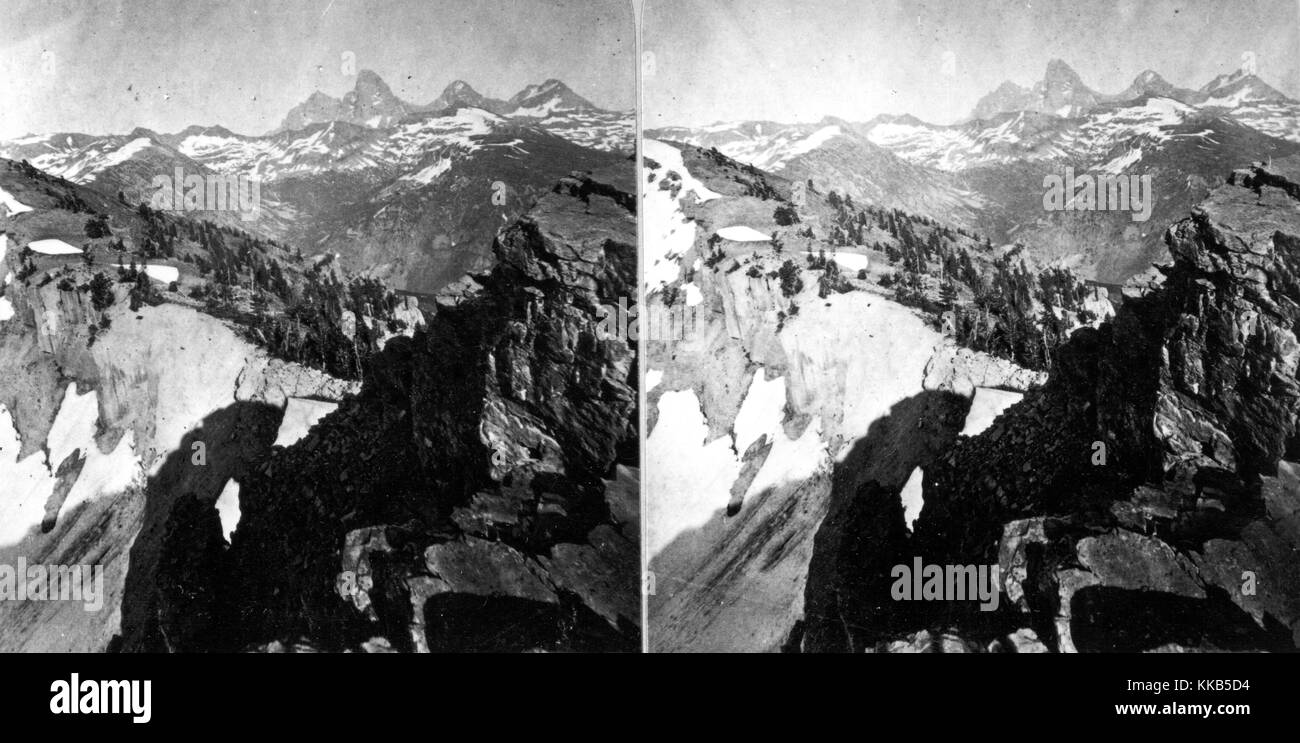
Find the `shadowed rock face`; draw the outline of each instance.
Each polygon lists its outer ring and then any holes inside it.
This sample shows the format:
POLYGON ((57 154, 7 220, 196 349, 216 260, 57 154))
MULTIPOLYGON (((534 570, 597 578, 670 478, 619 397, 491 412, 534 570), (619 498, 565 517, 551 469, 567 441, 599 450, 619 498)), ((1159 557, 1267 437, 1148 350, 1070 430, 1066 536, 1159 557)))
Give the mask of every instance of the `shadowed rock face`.
POLYGON ((216 522, 191 511, 174 513, 173 526, 192 538, 170 538, 163 619, 185 616, 186 604, 209 618, 206 630, 191 619, 165 634, 187 639, 190 649, 301 646, 329 649, 388 647, 404 650, 495 650, 638 649, 640 645, 635 356, 626 339, 599 336, 600 308, 632 293, 636 271, 633 173, 630 168, 563 179, 528 215, 499 233, 494 248, 498 263, 488 275, 476 277, 481 287, 453 307, 444 307, 414 339, 391 343, 371 369, 361 394, 322 420, 305 439, 286 449, 278 449, 241 490, 241 522, 227 554, 213 556, 207 536, 216 522), (186 543, 205 552, 188 555, 186 543))
MULTIPOLYGON (((1165 236, 1173 258, 1160 289, 1125 303, 1113 322, 1074 334, 1045 387, 1030 392, 977 437, 963 438, 925 472, 923 509, 911 536, 887 529, 890 539, 844 538, 835 546, 839 572, 809 578, 809 602, 836 595, 849 630, 819 628, 811 616, 803 650, 892 649, 917 645, 920 631, 956 633, 969 648, 1006 650, 1041 645, 1054 651, 1254 649, 1294 649, 1300 645, 1300 482, 1294 475, 1300 395, 1296 322, 1300 317, 1300 157, 1238 171, 1165 236), (999 564, 1004 591, 999 611, 980 613, 973 602, 895 602, 884 592, 890 582, 853 574, 852 565, 867 571, 909 562, 915 554, 934 564, 999 564)), ((862 523, 864 508, 877 518, 898 521, 897 511, 867 488, 841 528, 862 523)))

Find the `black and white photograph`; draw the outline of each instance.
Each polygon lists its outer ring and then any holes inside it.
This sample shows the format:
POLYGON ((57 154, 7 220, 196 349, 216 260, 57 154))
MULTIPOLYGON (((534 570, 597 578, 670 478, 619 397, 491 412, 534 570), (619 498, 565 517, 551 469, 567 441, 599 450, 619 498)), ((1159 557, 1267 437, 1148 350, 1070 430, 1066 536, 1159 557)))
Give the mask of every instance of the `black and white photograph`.
POLYGON ((819 2, 648 0, 642 28, 646 446, 647 635, 650 652, 1090 653, 1294 651, 1300 644, 1300 341, 1300 283, 1300 5, 1294 2, 819 2))
POLYGON ((373 737, 429 721, 534 737, 654 723, 715 722, 734 738, 782 713, 858 727, 993 726, 999 730, 1229 724, 1237 735, 1282 728, 1291 710, 1284 656, 1300 652, 1300 0, 0 0, 0 655, 0 714, 43 730, 227 730, 373 737), (793 657, 761 678, 713 655, 1080 655, 1059 661, 859 659, 829 673, 793 657), (754 708, 766 682, 776 703, 754 708))
POLYGON ((0 453, 0 650, 97 653, 641 651, 640 513, 636 343, 607 330, 604 312, 634 294, 637 278, 635 200, 635 24, 630 5, 592 0, 454 2, 309 0, 26 2, 5 2, 0 57, 0 453))

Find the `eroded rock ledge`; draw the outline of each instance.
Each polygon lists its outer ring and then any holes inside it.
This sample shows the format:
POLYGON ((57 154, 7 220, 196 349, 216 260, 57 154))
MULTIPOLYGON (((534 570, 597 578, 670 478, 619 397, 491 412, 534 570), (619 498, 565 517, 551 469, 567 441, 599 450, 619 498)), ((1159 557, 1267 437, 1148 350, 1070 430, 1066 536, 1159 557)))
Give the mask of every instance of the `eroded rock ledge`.
POLYGON ((789 647, 809 651, 1115 651, 1293 650, 1300 646, 1300 490, 1292 461, 1300 457, 1296 428, 1300 407, 1296 326, 1300 309, 1300 157, 1242 169, 1165 235, 1174 262, 1161 268, 1163 285, 1126 301, 1112 322, 1075 333, 1044 387, 1029 392, 977 437, 962 438, 924 474, 924 508, 911 534, 902 524, 897 494, 866 482, 834 527, 847 532, 808 583, 808 604, 830 608, 797 627, 789 647), (1003 599, 996 612, 979 612, 974 602, 892 601, 888 569, 917 555, 930 564, 999 564, 1003 599))
POLYGON ((624 339, 597 337, 598 307, 633 293, 636 277, 634 182, 631 167, 566 179, 528 214, 498 234, 494 247, 497 263, 455 306, 445 306, 410 340, 395 338, 376 361, 359 395, 322 420, 302 441, 274 453, 241 494, 242 519, 227 552, 211 548, 212 519, 190 504, 174 511, 163 583, 162 629, 173 649, 280 648, 439 650, 637 650, 640 645, 635 351, 624 339))

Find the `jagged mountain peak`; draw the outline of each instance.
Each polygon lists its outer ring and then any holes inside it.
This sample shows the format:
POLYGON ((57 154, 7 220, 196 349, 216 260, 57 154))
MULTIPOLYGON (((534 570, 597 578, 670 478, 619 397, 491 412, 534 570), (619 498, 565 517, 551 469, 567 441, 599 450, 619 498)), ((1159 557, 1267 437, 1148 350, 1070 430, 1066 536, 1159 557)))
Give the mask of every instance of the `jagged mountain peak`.
POLYGON ((1216 76, 1199 89, 1204 93, 1211 93, 1216 90, 1241 81, 1249 77, 1251 78, 1256 77, 1242 69, 1238 69, 1228 73, 1224 73, 1216 76))
POLYGON ((1078 74, 1068 63, 1058 58, 1052 58, 1047 64, 1043 80, 1046 81, 1057 81, 1082 83, 1081 79, 1078 74))
POLYGON ((357 72, 355 84, 356 87, 377 86, 381 86, 387 89, 387 85, 379 74, 373 70, 368 68, 364 68, 357 72))
POLYGON ((505 113, 509 106, 507 102, 484 96, 463 80, 457 79, 446 86, 440 95, 425 108, 429 111, 443 111, 464 106, 480 108, 499 115, 505 113))
POLYGON ((523 116, 544 116, 558 110, 601 110, 596 106, 574 92, 564 82, 551 77, 540 84, 529 85, 512 97, 508 103, 513 107, 512 114, 523 116))
POLYGON ((144 139, 156 140, 160 139, 159 135, 152 130, 142 127, 136 127, 126 136, 133 139, 145 138, 144 139))
POLYGON ((454 95, 461 94, 478 94, 471 85, 464 81, 458 79, 447 85, 443 92, 445 94, 450 94, 454 95))
POLYGON ((180 137, 199 135, 205 135, 227 137, 239 137, 241 136, 220 125, 190 125, 176 134, 180 137))
POLYGON ((290 110, 281 124, 280 131, 301 129, 312 124, 333 121, 343 121, 375 128, 385 128, 417 109, 398 98, 378 73, 369 69, 362 69, 357 74, 353 89, 338 99, 316 90, 302 103, 290 110))
POLYGON ((1197 93, 1188 89, 1177 87, 1167 81, 1158 73, 1150 69, 1146 69, 1137 75, 1132 82, 1125 90, 1114 96, 1106 97, 1118 101, 1127 101, 1149 96, 1157 96, 1171 98, 1184 103, 1194 102, 1197 97, 1197 93))
POLYGON ((1176 87, 1154 70, 1145 68, 1124 91, 1114 95, 1100 94, 1088 88, 1076 71, 1065 61, 1055 58, 1048 62, 1043 78, 1029 89, 1008 80, 980 99, 972 111, 971 119, 986 120, 1007 112, 1030 111, 1069 118, 1085 114, 1102 104, 1129 101, 1149 96, 1171 98, 1187 104, 1234 109, 1246 102, 1292 102, 1287 96, 1270 86, 1249 70, 1241 69, 1219 75, 1198 90, 1176 87))
POLYGON ((400 101, 388 85, 378 74, 371 70, 364 69, 358 72, 352 91, 344 96, 345 104, 351 98, 361 105, 376 105, 395 102, 400 104, 400 101))
POLYGON ((542 94, 555 91, 566 91, 570 89, 561 81, 555 78, 550 78, 539 84, 531 84, 527 86, 511 98, 511 102, 517 103, 526 99, 542 94))
POLYGON ((1214 78, 1198 91, 1205 97, 1205 105, 1221 105, 1231 107, 1248 101, 1291 102, 1290 98, 1266 83, 1255 74, 1242 70, 1237 70, 1231 73, 1222 74, 1214 78))

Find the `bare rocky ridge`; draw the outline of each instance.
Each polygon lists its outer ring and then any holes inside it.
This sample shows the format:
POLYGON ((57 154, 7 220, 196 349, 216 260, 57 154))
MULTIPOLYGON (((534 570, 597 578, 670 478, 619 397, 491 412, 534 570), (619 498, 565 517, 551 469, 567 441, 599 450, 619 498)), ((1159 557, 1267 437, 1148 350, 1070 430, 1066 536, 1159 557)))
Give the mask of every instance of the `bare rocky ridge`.
MULTIPOLYGON (((823 547, 819 526, 843 505, 835 495, 868 479, 886 483, 896 493, 914 473, 944 453, 971 419, 975 401, 990 388, 1013 396, 1042 383, 1042 376, 984 353, 956 347, 941 334, 937 317, 897 302, 899 294, 879 280, 895 269, 884 252, 829 240, 836 214, 829 195, 808 188, 794 224, 779 224, 774 214, 792 208, 794 185, 784 178, 735 161, 715 151, 647 140, 643 196, 648 296, 640 327, 647 342, 647 556, 654 587, 648 598, 650 651, 780 651, 791 628, 820 607, 805 600, 805 582, 823 547), (653 318, 678 313, 677 334, 653 318), (813 267, 820 253, 843 271, 813 267)), ((882 232, 869 231, 868 245, 893 240, 882 232)), ((976 241, 956 236, 974 251, 976 241)))
POLYGON ((895 486, 867 480, 834 496, 843 507, 823 524, 807 589, 808 621, 793 632, 790 647, 806 650, 1099 651, 1293 650, 1300 645, 1300 483, 1296 479, 1300 346, 1294 330, 1300 315, 1300 157, 1242 168, 1165 235, 1174 262, 1163 268, 1163 285, 1126 301, 1112 322, 1074 334, 1046 384, 1009 409, 984 433, 959 440, 924 471, 924 507, 911 535, 905 528, 895 486), (890 567, 920 555, 927 564, 998 564, 1002 570, 1004 595, 998 612, 956 609, 953 602, 892 601, 890 567))
POLYGON ((640 647, 635 358, 625 339, 598 337, 599 306, 632 294, 636 281, 634 186, 630 167, 566 178, 528 214, 498 234, 494 249, 498 262, 458 304, 444 307, 411 341, 393 340, 377 360, 360 394, 323 419, 303 441, 274 452, 255 475, 242 482, 242 518, 228 553, 215 548, 211 514, 190 502, 173 511, 163 563, 159 632, 174 649, 286 648, 436 650, 636 650, 640 647))
MULTIPOLYGON (((29 282, 13 281, 3 288, 16 313, 0 327, 0 407, 10 413, 21 449, 0 453, 17 464, 6 472, 34 472, 37 483, 49 477, 57 481, 44 507, 45 519, 0 546, 0 562, 12 565, 20 556, 32 564, 103 564, 105 601, 101 611, 87 613, 78 602, 0 602, 3 650, 96 652, 121 645, 155 609, 154 574, 164 517, 180 494, 188 494, 209 508, 228 481, 243 479, 271 446, 289 397, 339 401, 360 385, 271 357, 239 334, 231 324, 184 305, 172 302, 130 310, 126 284, 114 287, 114 303, 103 312, 94 309, 86 293, 39 280, 41 273, 29 282), (89 420, 78 426, 72 412, 90 394, 89 420), (89 343, 89 327, 105 316, 112 326, 89 343), (75 457, 63 458, 62 447, 76 445, 75 457), (195 443, 202 446, 201 464, 195 464, 195 443), (52 434, 71 443, 52 442, 52 434), (108 477, 121 487, 103 484, 108 477)), ((6 476, 4 506, 18 506, 42 493, 6 476)), ((54 269, 82 284, 93 270, 79 265, 54 269)))

